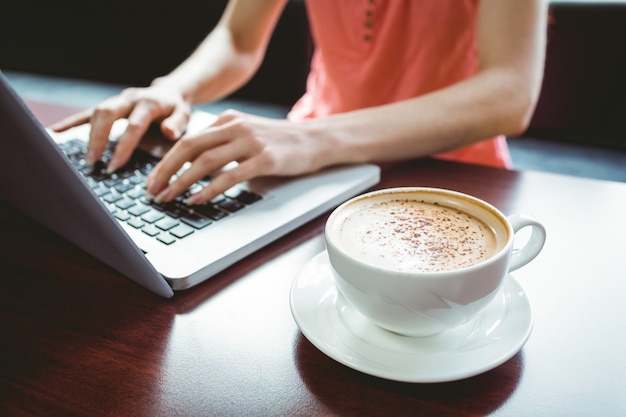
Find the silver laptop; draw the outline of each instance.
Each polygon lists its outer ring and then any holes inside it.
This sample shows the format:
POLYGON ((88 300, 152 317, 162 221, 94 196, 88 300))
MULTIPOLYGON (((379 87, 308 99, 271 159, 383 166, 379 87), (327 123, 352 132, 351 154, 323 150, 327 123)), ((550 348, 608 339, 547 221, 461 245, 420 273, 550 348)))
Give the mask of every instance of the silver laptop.
MULTIPOLYGON (((375 165, 367 164, 336 167, 311 175, 293 178, 259 178, 236 186, 204 207, 186 207, 182 199, 166 205, 157 205, 146 201, 142 178, 165 150, 163 143, 155 138, 146 138, 130 163, 115 174, 109 175, 97 165, 87 168, 82 157, 89 132, 88 124, 60 134, 53 134, 40 125, 0 72, 0 138, 2 149, 0 156, 0 198, 32 217, 142 286, 164 297, 171 297, 175 290, 187 289, 205 280, 264 246, 375 184, 379 181, 380 169, 375 165)), ((214 119, 211 114, 196 112, 189 125, 189 132, 207 125, 214 119)), ((124 128, 124 120, 114 126, 111 144, 124 128)))

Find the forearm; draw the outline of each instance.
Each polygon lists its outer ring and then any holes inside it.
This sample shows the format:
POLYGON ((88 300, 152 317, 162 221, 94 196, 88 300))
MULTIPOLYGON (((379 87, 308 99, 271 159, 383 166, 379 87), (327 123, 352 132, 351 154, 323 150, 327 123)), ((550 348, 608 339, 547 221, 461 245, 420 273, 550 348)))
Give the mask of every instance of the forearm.
POLYGON ((219 99, 231 93, 246 83, 256 70, 261 59, 254 52, 238 51, 232 41, 230 32, 218 26, 202 43, 190 57, 169 74, 154 80, 152 84, 166 84, 176 88, 190 104, 196 104, 219 99))
POLYGON ((538 99, 542 79, 546 37, 547 6, 543 0, 482 0, 477 31, 478 41, 478 67, 475 76, 430 94, 400 102, 305 122, 306 126, 319 141, 320 154, 326 155, 334 163, 357 161, 402 159, 425 156, 460 148, 494 136, 520 133, 527 127, 538 99))
POLYGON ((536 102, 536 96, 526 82, 506 73, 494 71, 479 74, 463 82, 428 95, 397 103, 335 115, 305 122, 306 127, 319 142, 321 152, 333 163, 394 160, 427 156, 466 146, 491 137, 518 133, 526 128, 536 102))
POLYGON ((246 83, 255 73, 261 63, 272 32, 286 0, 230 0, 219 23, 188 59, 176 68, 172 73, 157 79, 152 83, 165 83, 178 89, 189 103, 195 104, 219 99, 231 93, 246 83))

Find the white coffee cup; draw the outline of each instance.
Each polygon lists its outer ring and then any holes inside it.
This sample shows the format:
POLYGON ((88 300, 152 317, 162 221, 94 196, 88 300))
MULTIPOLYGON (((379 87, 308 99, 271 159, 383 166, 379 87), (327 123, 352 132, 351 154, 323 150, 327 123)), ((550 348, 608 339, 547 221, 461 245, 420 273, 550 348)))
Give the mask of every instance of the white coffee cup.
POLYGON ((409 336, 428 336, 456 327, 474 318, 495 296, 508 273, 528 263, 538 255, 545 243, 546 233, 543 225, 528 215, 505 216, 493 206, 477 198, 454 191, 431 188, 412 187, 379 190, 355 197, 336 208, 327 221, 325 229, 326 246, 337 288, 349 303, 372 322, 390 331, 409 336), (519 248, 513 248, 516 232, 527 227, 531 230, 530 238, 519 248))

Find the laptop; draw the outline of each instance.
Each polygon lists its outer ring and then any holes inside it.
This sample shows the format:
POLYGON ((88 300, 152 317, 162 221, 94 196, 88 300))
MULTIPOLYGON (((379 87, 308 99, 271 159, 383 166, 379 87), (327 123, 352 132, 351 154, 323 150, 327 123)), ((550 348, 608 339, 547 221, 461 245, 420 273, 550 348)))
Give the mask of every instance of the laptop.
MULTIPOLYGON (((146 137, 128 165, 108 176, 102 163, 87 167, 82 156, 89 133, 89 125, 80 126, 58 135, 48 131, 36 120, 0 71, 0 139, 3 150, 0 154, 0 198, 49 228, 143 287, 163 297, 171 297, 175 291, 187 289, 207 279, 266 245, 377 183, 380 175, 379 167, 372 164, 339 166, 306 176, 285 178, 271 177, 257 178, 232 188, 208 204, 200 207, 185 206, 183 199, 164 205, 158 205, 145 199, 143 177, 167 149, 159 138, 146 137)), ((201 112, 194 112, 187 131, 193 131, 211 123, 215 116, 201 112)), ((124 128, 124 120, 117 122, 112 132, 112 147, 124 128)), ((193 187, 201 187, 212 178, 207 177, 193 187)))

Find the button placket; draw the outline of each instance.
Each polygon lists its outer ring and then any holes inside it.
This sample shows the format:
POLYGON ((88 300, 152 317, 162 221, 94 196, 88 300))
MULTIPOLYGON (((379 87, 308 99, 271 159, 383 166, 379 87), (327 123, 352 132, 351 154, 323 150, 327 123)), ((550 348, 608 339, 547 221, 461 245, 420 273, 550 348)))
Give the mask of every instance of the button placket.
POLYGON ((368 3, 365 9, 364 20, 364 29, 363 40, 368 43, 372 41, 373 37, 374 19, 374 14, 375 0, 367 0, 368 3))

